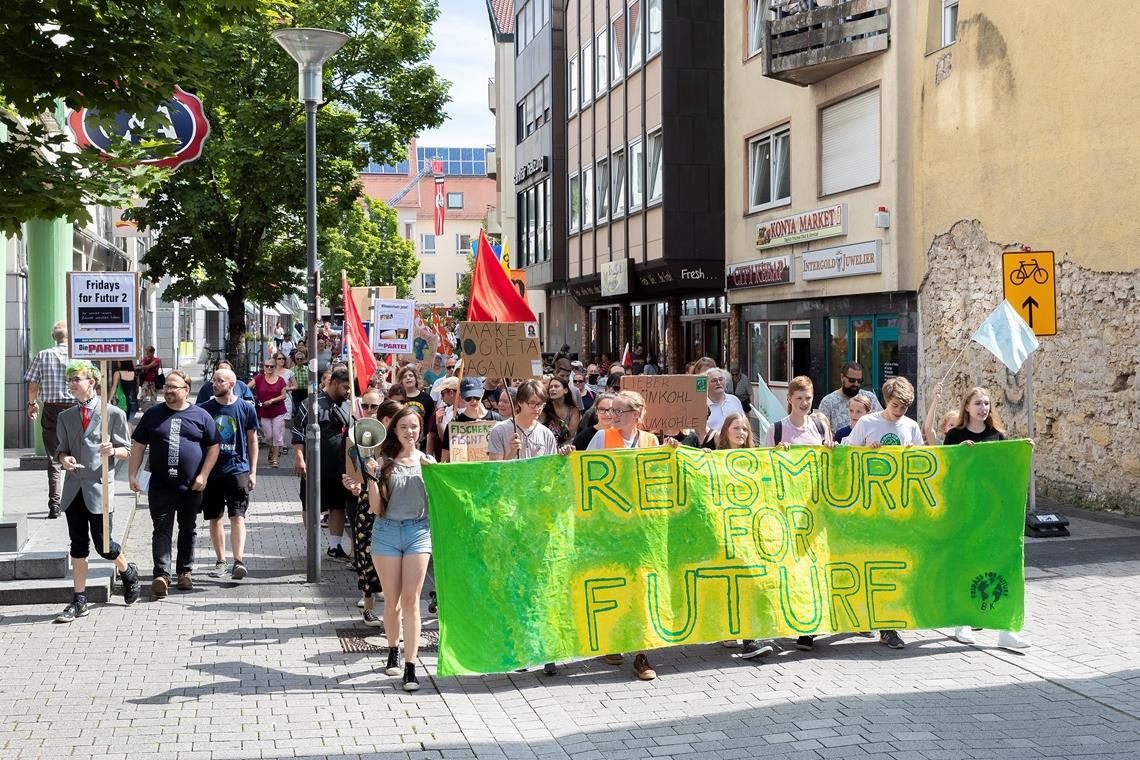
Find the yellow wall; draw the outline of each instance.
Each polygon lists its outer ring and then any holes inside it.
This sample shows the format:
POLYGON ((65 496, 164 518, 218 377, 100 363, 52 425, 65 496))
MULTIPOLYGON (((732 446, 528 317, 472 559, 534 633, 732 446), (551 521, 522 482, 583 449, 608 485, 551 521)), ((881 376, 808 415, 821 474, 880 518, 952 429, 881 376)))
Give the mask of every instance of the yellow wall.
MULTIPOLYGON (((913 55, 918 73, 911 84, 915 102, 917 151, 915 181, 916 215, 914 246, 925 251, 934 237, 962 219, 981 219, 991 240, 1053 250, 1083 266, 1097 271, 1128 271, 1139 267, 1136 210, 1140 205, 1140 145, 1134 135, 1140 120, 1140 76, 1135 65, 1140 19, 1140 3, 1118 2, 1091 6, 1071 3, 988 2, 961 0, 957 43, 924 55, 925 48, 917 45, 913 55), (951 72, 940 84, 934 84, 939 59, 951 72)), ((925 32, 929 4, 919 3, 921 32, 925 32)))

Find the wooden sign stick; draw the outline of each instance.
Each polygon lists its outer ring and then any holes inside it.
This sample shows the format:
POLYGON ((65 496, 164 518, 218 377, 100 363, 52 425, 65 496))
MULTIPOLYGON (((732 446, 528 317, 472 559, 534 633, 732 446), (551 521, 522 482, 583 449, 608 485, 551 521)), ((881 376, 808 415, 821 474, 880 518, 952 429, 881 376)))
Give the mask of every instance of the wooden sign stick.
MULTIPOLYGON (((112 457, 102 454, 102 514, 103 536, 103 554, 109 553, 110 535, 109 495, 110 481, 110 464, 112 457)), ((103 445, 109 442, 108 420, 109 416, 108 403, 108 364, 107 360, 100 360, 101 381, 100 432, 100 440, 103 445)))

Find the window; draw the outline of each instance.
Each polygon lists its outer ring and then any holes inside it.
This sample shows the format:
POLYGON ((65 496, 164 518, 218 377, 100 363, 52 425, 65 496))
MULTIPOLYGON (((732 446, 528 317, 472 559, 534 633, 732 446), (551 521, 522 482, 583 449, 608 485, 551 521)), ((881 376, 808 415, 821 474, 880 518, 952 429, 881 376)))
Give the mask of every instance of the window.
POLYGON ((662 42, 662 0, 647 0, 648 4, 648 46, 646 56, 647 58, 660 51, 662 42))
POLYGON ((526 128, 528 121, 526 110, 527 99, 525 97, 516 105, 516 142, 520 143, 526 138, 526 128))
POLYGON ((535 252, 537 249, 537 221, 538 211, 537 204, 537 186, 529 188, 526 192, 527 214, 527 236, 526 243, 527 251, 526 260, 531 263, 535 263, 535 252))
POLYGON ((748 180, 749 188, 748 209, 750 213, 773 207, 790 203, 790 167, 789 162, 790 140, 790 131, 786 128, 751 138, 748 144, 748 180))
POLYGON ((592 43, 588 43, 583 46, 581 59, 582 105, 584 106, 593 100, 594 86, 593 66, 594 62, 593 55, 593 47, 592 43))
POLYGON ((534 132, 536 127, 538 111, 537 96, 537 90, 533 90, 527 95, 526 102, 526 133, 528 136, 534 132))
POLYGON ((436 293, 436 275, 433 273, 422 273, 421 278, 421 289, 423 293, 436 293))
POLYGON ((610 49, 611 83, 618 84, 624 77, 625 51, 626 42, 625 27, 625 20, 623 14, 619 12, 610 22, 610 49))
POLYGON ((545 27, 549 19, 550 10, 549 6, 550 0, 535 0, 536 9, 535 36, 537 36, 539 31, 545 27))
POLYGON ((608 53, 607 30, 604 29, 597 34, 595 42, 595 51, 596 55, 595 68, 595 87, 594 91, 595 97, 601 97, 605 92, 608 86, 608 53))
POLYGON ((542 123, 550 122, 552 99, 552 86, 551 77, 544 77, 542 85, 542 96, 541 101, 543 105, 542 118, 542 123))
POLYGON ((472 238, 470 234, 456 234, 455 237, 456 255, 470 255, 472 252, 471 243, 472 245, 472 238))
POLYGON ((608 219, 610 209, 609 162, 608 158, 597 160, 596 167, 596 193, 597 219, 599 223, 608 219))
POLYGON ((764 16, 769 0, 749 0, 748 7, 748 56, 753 56, 761 51, 764 27, 764 16))
POLYGON ((646 175, 648 183, 648 203, 652 203, 662 198, 663 192, 663 163, 662 159, 663 145, 663 136, 661 130, 648 134, 648 150, 646 175))
POLYGON ((821 149, 820 192, 825 195, 877 183, 880 179, 880 91, 876 88, 830 106, 822 110, 820 120, 821 149))
POLYGON ((535 210, 534 223, 534 248, 531 254, 532 260, 536 263, 544 260, 546 223, 545 195, 542 183, 538 183, 532 189, 535 210))
POLYGON ((528 6, 524 5, 517 15, 516 20, 517 52, 524 50, 529 40, 529 23, 528 6))
POLYGON ((630 210, 635 210, 641 207, 644 195, 645 185, 644 150, 641 141, 637 140, 630 143, 629 148, 629 165, 628 170, 630 190, 630 210))
POLYGON ((537 25, 536 12, 537 0, 528 3, 525 8, 527 15, 527 34, 526 38, 528 43, 534 39, 537 34, 537 25))
POLYGON ((447 209, 463 209, 463 192, 447 192, 447 209))
POLYGON ((581 195, 579 177, 576 173, 569 176, 569 186, 568 190, 569 208, 568 230, 572 233, 576 232, 580 229, 581 213, 581 195))
POLYGON ((433 234, 421 234, 421 240, 420 251, 421 255, 434 255, 436 252, 436 236, 433 234))
POLYGON ((582 207, 583 211, 582 228, 585 229, 594 225, 594 166, 589 166, 582 169, 582 207))
POLYGON ((404 239, 409 241, 414 240, 414 223, 410 222, 404 222, 404 239))
POLYGON ((568 94, 569 102, 568 106, 570 115, 576 113, 579 107, 579 96, 578 59, 576 56, 568 60, 568 94))
POLYGON ((941 0, 942 10, 941 16, 942 20, 942 45, 945 46, 954 43, 957 37, 958 0, 941 0))
POLYGON ((641 0, 632 0, 628 7, 628 29, 629 33, 628 54, 628 68, 630 72, 635 70, 642 64, 642 38, 641 15, 641 0))
POLYGON ((618 150, 613 153, 611 163, 611 189, 610 194, 613 214, 615 218, 625 213, 626 199, 626 169, 625 154, 623 150, 618 150))
POLYGON ((547 178, 543 183, 545 196, 545 246, 543 260, 547 261, 551 259, 552 255, 553 239, 553 222, 552 183, 551 179, 547 178))
POLYGON ((530 263, 526 246, 526 240, 527 222, 526 215, 527 211, 526 202, 526 191, 516 194, 516 237, 519 247, 516 253, 516 258, 519 263, 525 266, 530 263))

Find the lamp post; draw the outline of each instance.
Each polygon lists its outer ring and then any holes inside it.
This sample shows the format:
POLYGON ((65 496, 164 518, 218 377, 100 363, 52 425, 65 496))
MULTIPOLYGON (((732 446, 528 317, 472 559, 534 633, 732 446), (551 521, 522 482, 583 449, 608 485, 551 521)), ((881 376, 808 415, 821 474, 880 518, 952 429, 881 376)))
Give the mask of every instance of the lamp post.
POLYGON ((307 543, 307 582, 319 583, 321 573, 320 550, 320 447, 317 403, 318 381, 318 364, 315 344, 319 271, 317 255, 316 200, 316 109, 323 100, 322 83, 322 65, 347 42, 349 36, 336 31, 307 28, 290 28, 273 31, 272 37, 298 64, 299 75, 298 98, 304 103, 306 115, 306 154, 307 288, 308 311, 306 322, 309 363, 309 383, 307 400, 308 424, 305 432, 307 543))

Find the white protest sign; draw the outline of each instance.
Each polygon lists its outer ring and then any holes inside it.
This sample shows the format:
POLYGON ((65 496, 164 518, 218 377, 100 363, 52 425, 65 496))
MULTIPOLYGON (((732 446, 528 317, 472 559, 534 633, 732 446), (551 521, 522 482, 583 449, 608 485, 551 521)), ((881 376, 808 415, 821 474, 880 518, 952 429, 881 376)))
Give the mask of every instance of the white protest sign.
POLYGON ((375 322, 372 326, 371 333, 374 352, 381 353, 404 354, 412 352, 413 343, 413 328, 415 313, 415 301, 404 299, 375 299, 373 303, 373 311, 375 322))
POLYGON ((69 357, 79 359, 136 359, 140 356, 139 281, 137 272, 80 272, 67 272, 69 357))

